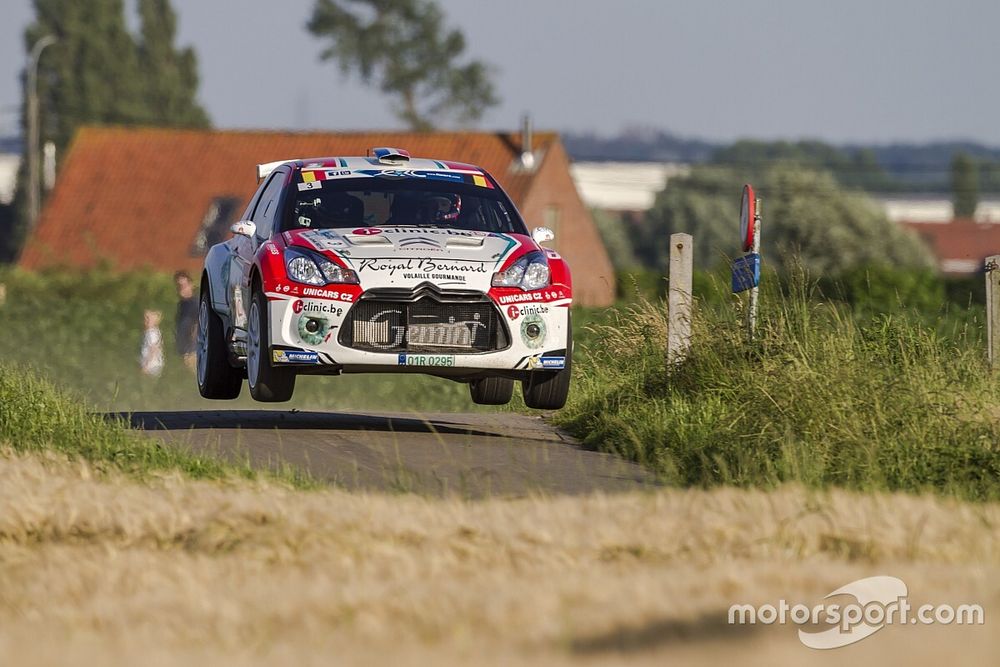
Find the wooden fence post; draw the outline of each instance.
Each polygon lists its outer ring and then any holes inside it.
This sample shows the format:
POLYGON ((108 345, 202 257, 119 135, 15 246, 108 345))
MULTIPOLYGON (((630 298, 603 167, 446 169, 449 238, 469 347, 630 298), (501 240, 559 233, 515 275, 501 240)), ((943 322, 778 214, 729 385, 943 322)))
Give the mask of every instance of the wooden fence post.
POLYGON ((985 265, 987 324, 988 359, 992 368, 996 369, 1000 368, 1000 255, 995 255, 986 258, 985 265))
POLYGON ((677 233, 670 236, 669 282, 668 299, 668 330, 667 353, 668 364, 676 364, 682 362, 688 355, 691 343, 692 308, 693 240, 691 234, 677 233))

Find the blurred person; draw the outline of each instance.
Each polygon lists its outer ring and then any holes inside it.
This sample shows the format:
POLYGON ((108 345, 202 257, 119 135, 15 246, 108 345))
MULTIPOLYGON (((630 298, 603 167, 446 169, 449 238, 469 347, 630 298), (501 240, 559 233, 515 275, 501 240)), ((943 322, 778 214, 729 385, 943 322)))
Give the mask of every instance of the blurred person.
POLYGON ((199 312, 199 303, 195 296, 194 284, 189 274, 184 270, 174 273, 174 281, 179 299, 176 314, 176 346, 177 352, 182 358, 185 364, 189 369, 194 370, 196 362, 196 340, 199 312))
POLYGON ((0 307, 5 306, 7 295, 7 289, 5 284, 0 283, 0 307))
POLYGON ((143 374, 155 378, 161 375, 164 365, 163 340, 159 326, 163 315, 159 311, 149 310, 144 310, 144 334, 140 354, 140 364, 143 374))

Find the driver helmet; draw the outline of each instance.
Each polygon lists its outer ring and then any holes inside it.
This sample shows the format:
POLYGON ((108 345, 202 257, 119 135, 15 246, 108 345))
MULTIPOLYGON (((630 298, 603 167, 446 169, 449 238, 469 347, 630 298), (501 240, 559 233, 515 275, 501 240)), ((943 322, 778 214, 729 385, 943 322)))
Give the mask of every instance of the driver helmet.
POLYGON ((452 224, 456 223, 461 213, 462 205, 461 195, 456 194, 437 194, 426 198, 423 204, 423 209, 427 222, 435 223, 440 222, 452 224))

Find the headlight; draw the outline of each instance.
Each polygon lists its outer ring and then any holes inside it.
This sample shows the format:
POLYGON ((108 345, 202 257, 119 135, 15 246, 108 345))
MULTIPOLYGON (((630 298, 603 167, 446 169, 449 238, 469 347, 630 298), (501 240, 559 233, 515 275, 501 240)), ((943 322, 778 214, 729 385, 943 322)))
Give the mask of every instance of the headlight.
POLYGON ((524 255, 505 271, 494 274, 491 284, 496 287, 519 287, 525 291, 536 290, 548 286, 550 282, 550 270, 543 253, 535 251, 524 255))
POLYGON ((297 248, 288 248, 285 253, 286 269, 290 278, 301 283, 320 286, 332 283, 343 283, 358 284, 358 278, 354 271, 341 267, 323 256, 297 248))
POLYGON ((303 256, 296 256, 288 260, 287 266, 289 276, 294 280, 298 282, 315 285, 321 285, 325 284, 325 279, 316 263, 312 260, 303 256))

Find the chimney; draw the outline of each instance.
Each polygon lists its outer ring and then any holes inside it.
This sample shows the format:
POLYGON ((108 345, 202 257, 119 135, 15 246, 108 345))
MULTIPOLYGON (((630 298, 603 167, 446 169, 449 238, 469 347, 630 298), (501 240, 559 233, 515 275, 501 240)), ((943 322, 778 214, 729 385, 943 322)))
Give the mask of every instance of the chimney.
POLYGON ((521 155, 520 157, 521 167, 526 170, 530 170, 534 168, 535 164, 535 156, 533 150, 533 133, 532 120, 530 115, 526 113, 522 118, 521 149, 521 155))

